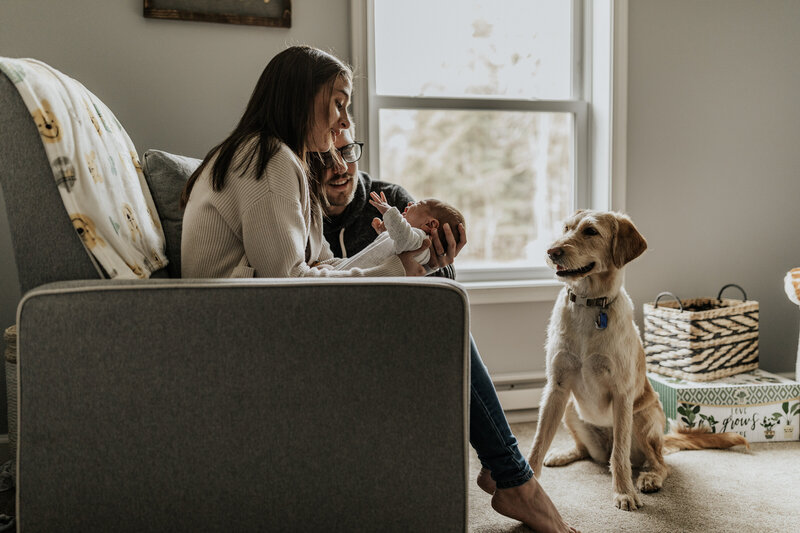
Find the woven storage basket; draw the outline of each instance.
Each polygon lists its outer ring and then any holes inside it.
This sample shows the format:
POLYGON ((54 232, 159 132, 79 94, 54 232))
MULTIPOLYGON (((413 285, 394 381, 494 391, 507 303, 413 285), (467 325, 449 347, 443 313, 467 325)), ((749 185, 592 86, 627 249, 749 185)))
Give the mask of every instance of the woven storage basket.
POLYGON ((758 368, 758 323, 759 305, 757 301, 748 301, 743 289, 737 285, 724 285, 716 299, 704 298, 681 300, 670 293, 660 293, 655 302, 644 304, 644 340, 647 370, 661 374, 693 381, 710 381, 758 368), (742 291, 743 300, 721 299, 722 293, 727 287, 736 287, 742 291), (670 296, 676 300, 658 303, 663 296, 670 296))
POLYGON ((16 455, 17 433, 17 332, 16 325, 12 325, 4 330, 4 338, 6 346, 5 351, 5 367, 7 396, 8 418, 8 429, 9 447, 13 476, 16 455))

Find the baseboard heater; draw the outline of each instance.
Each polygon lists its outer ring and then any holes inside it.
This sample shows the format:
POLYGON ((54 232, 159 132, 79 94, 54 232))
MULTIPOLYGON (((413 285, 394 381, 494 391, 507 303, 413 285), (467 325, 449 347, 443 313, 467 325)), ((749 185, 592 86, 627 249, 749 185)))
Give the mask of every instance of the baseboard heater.
POLYGON ((539 372, 527 372, 500 374, 493 375, 492 379, 498 395, 501 405, 505 411, 512 411, 538 409, 544 387, 546 383, 546 376, 545 371, 539 372))
MULTIPOLYGON (((503 410, 507 412, 533 410, 538 409, 546 380, 546 372, 527 372, 500 374, 493 375, 492 380, 496 389, 503 410)), ((778 374, 794 380, 794 373, 788 372, 778 374)))

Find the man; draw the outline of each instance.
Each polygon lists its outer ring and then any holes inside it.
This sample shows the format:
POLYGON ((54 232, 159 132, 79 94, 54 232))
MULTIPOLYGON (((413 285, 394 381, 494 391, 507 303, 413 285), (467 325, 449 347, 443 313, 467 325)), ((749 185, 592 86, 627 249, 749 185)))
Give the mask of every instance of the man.
MULTIPOLYGON (((492 507, 503 515, 519 520, 539 531, 562 531, 575 533, 575 529, 566 525, 552 502, 534 477, 527 462, 519 451, 518 444, 504 415, 486 367, 470 333, 470 441, 483 466, 476 482, 484 491, 493 495, 492 507), (509 476, 515 478, 513 482, 496 483, 496 479, 505 479, 509 476)), ((325 208, 324 235, 336 257, 352 256, 360 251, 377 237, 376 227, 380 225, 379 212, 367 202, 371 192, 384 193, 388 203, 402 211, 413 198, 400 186, 371 179, 369 175, 358 171, 356 164, 361 155, 362 144, 353 142, 352 130, 343 130, 334 144, 347 165, 345 172, 338 173, 334 170, 338 165, 328 162, 328 168, 321 171, 318 194, 324 195, 329 205, 325 208)), ((446 253, 436 231, 431 233, 431 262, 427 265, 439 275, 454 279, 453 260, 467 242, 463 224, 459 224, 460 242, 456 245, 451 228, 446 223, 443 227, 448 244, 446 253)), ((323 159, 331 156, 324 153, 323 159)))
MULTIPOLYGON (((354 143, 351 131, 345 130, 336 138, 335 146, 348 164, 345 173, 338 174, 330 170, 326 171, 321 179, 322 191, 329 205, 325 208, 324 235, 335 257, 349 257, 359 252, 374 240, 377 235, 375 227, 380 220, 375 221, 379 212, 368 203, 371 192, 384 193, 388 204, 397 208, 402 212, 408 203, 412 203, 415 199, 403 188, 395 184, 374 180, 367 174, 358 170, 357 162, 361 155, 362 143, 354 143)), ((460 226, 461 241, 456 247, 454 238, 450 239, 454 229, 445 224, 444 230, 450 242, 442 244, 435 232, 431 235, 432 247, 431 262, 427 265, 432 271, 441 268, 435 275, 455 279, 455 272, 452 262, 466 242, 464 226, 460 226), (446 253, 443 244, 447 244, 447 250, 453 253, 446 253)))

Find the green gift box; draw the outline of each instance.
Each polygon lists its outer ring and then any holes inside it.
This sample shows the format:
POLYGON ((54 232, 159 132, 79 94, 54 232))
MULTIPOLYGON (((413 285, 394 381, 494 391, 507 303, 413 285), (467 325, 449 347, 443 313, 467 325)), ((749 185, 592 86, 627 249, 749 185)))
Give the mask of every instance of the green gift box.
POLYGON ((768 442, 798 440, 800 436, 800 383, 756 368, 750 372, 738 374, 712 381, 696 382, 649 372, 647 377, 659 396, 668 421, 667 430, 674 424, 687 428, 706 428, 711 432, 737 432, 752 442, 768 442))

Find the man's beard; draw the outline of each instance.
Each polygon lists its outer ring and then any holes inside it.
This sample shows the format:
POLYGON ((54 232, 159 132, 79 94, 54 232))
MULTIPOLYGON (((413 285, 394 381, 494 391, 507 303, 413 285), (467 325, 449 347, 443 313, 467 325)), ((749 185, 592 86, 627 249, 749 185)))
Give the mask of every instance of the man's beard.
POLYGON ((330 206, 345 207, 351 203, 355 195, 356 190, 355 177, 352 175, 345 174, 334 177, 326 183, 325 187, 326 197, 330 206), (345 183, 345 186, 349 186, 349 189, 341 188, 333 191, 329 189, 331 182, 339 181, 346 177, 349 181, 345 183))

